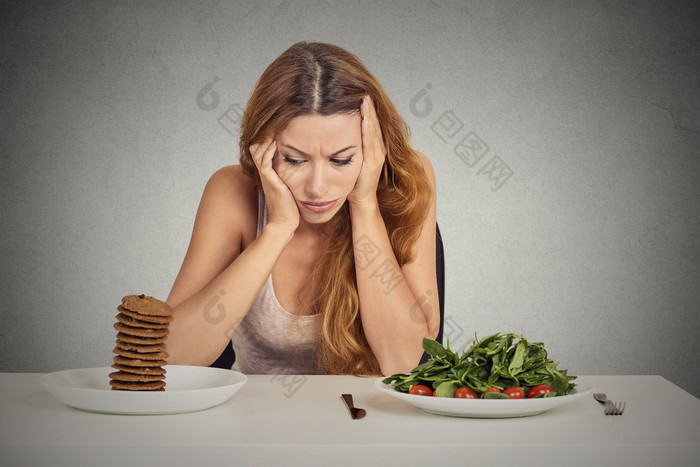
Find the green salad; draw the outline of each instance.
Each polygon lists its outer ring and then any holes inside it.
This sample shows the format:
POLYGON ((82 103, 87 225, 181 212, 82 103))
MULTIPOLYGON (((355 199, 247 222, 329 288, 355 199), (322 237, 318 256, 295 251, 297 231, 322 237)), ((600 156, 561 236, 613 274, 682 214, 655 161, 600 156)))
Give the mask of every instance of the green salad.
POLYGON ((435 340, 423 338, 423 349, 430 356, 429 360, 413 369, 409 374, 398 373, 384 379, 383 383, 393 386, 395 390, 412 394, 442 397, 473 398, 499 398, 512 399, 561 396, 568 394, 576 385, 572 381, 577 377, 568 375, 567 370, 556 368, 560 362, 549 359, 543 343, 530 343, 522 336, 511 333, 498 333, 479 340, 475 337, 473 344, 460 355, 449 348, 449 339, 445 347, 435 340))

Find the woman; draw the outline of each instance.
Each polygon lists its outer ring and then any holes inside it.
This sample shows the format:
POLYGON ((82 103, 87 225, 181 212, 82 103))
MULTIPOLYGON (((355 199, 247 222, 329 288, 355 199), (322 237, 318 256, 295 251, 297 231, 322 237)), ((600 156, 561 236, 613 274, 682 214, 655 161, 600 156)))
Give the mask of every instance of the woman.
POLYGON ((375 78, 353 54, 330 44, 299 42, 283 53, 261 75, 241 120, 240 165, 221 168, 207 182, 196 217, 190 245, 167 301, 174 309, 168 345, 171 364, 211 365, 231 339, 237 357, 233 368, 245 373, 348 374, 388 374, 411 371, 422 357, 422 337, 436 338, 440 324, 435 266, 435 228, 436 204, 434 171, 427 158, 410 147, 408 129, 375 78))

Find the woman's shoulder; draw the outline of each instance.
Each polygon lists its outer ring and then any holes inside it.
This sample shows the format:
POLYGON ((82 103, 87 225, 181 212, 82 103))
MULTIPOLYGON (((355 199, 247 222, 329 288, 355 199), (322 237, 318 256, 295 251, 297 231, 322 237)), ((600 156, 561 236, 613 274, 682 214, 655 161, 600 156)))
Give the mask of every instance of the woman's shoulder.
POLYGON ((250 177, 243 172, 242 166, 238 165, 229 165, 220 168, 213 173, 208 181, 208 185, 213 185, 219 188, 233 190, 237 190, 254 191, 254 184, 250 177))
POLYGON ((246 225, 240 223, 249 224, 248 220, 257 218, 257 191, 252 180, 243 171, 241 165, 229 165, 216 170, 208 180, 202 198, 202 206, 213 214, 220 218, 220 222, 228 222, 245 229, 246 225))
POLYGON ((210 177, 205 188, 205 194, 215 198, 220 198, 228 204, 237 200, 242 201, 256 199, 256 195, 257 191, 252 180, 243 171, 241 165, 229 165, 216 170, 210 177))

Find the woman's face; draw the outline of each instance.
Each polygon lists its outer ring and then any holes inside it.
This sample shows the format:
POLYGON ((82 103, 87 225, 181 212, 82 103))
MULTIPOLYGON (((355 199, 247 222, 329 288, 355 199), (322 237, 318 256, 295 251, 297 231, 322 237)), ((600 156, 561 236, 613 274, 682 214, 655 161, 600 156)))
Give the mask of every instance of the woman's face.
POLYGON ((273 160, 273 168, 291 191, 297 203, 301 218, 312 225, 328 222, 340 209, 355 186, 363 161, 360 116, 359 112, 351 115, 335 115, 331 116, 307 115, 293 118, 285 129, 276 135, 277 151, 273 160))

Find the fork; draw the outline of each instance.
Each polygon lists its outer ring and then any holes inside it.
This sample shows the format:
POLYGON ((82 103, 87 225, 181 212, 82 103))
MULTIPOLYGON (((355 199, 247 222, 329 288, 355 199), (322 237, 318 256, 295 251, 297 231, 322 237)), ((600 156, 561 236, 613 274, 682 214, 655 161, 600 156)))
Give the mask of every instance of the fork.
POLYGON ((619 402, 616 404, 606 398, 608 397, 603 393, 595 393, 594 398, 599 402, 605 404, 606 407, 604 413, 606 415, 622 415, 625 408, 626 403, 625 401, 619 402))
POLYGON ((612 404, 607 407, 604 413, 607 415, 622 415, 623 412, 625 408, 625 401, 621 401, 623 402, 619 402, 616 404, 612 404))

